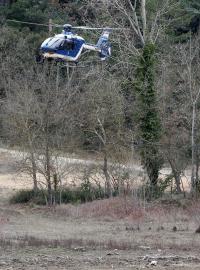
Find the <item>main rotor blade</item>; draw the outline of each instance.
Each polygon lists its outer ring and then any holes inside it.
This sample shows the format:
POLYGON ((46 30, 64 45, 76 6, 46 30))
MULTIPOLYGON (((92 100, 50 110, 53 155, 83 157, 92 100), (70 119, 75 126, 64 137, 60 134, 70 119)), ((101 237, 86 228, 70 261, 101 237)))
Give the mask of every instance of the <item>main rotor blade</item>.
POLYGON ((49 27, 49 25, 48 24, 44 24, 31 22, 26 22, 17 20, 7 19, 7 21, 12 22, 14 22, 24 24, 34 25, 41 26, 49 27))
POLYGON ((80 26, 74 27, 72 26, 73 29, 77 29, 88 30, 124 30, 124 28, 119 28, 105 27, 94 27, 80 26))
MULTIPOLYGON (((11 19, 7 19, 7 21, 12 22, 24 24, 31 25, 42 26, 49 27, 50 25, 54 27, 61 28, 63 28, 63 25, 55 24, 54 23, 44 24, 40 23, 28 22, 17 20, 11 19)), ((123 30, 126 28, 122 28, 106 27, 95 27, 79 26, 72 26, 72 29, 89 30, 123 30)))

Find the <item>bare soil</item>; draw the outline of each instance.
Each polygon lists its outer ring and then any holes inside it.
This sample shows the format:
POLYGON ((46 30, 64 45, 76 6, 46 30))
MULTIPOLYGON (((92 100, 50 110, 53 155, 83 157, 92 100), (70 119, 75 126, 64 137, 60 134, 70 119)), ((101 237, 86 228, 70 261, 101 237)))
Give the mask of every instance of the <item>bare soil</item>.
POLYGON ((9 198, 18 188, 26 187, 31 184, 25 177, 21 179, 16 172, 15 163, 11 156, 7 153, 1 153, 0 158, 0 269, 13 269, 17 270, 34 269, 40 270, 79 269, 88 270, 99 269, 103 270, 110 269, 124 270, 129 269, 165 269, 174 270, 183 269, 187 270, 200 269, 200 234, 194 233, 200 224, 200 203, 184 200, 178 203, 174 200, 173 202, 156 202, 148 204, 131 199, 118 198, 94 202, 76 206, 70 205, 62 206, 52 209, 30 205, 9 205, 9 198), (150 264, 157 264, 156 266, 150 264))

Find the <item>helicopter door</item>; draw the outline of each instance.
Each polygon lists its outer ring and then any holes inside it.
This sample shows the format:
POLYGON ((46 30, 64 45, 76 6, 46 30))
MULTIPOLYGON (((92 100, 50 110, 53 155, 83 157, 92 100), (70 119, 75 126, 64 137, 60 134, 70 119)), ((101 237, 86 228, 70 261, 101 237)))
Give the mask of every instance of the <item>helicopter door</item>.
POLYGON ((67 40, 62 41, 62 42, 59 47, 59 50, 71 51, 74 50, 75 46, 75 44, 73 40, 65 39, 67 40))

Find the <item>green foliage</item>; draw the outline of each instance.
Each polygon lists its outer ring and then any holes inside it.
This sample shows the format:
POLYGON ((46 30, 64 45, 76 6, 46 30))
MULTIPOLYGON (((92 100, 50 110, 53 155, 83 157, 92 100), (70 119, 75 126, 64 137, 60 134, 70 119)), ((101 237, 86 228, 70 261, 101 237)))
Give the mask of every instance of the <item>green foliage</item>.
MULTIPOLYGON (((47 0, 43 1, 35 0, 27 1, 29 0, 19 0, 15 2, 9 7, 8 7, 4 10, 6 18, 9 19, 16 19, 16 20, 32 22, 43 23, 48 22, 48 14, 44 12, 47 10, 48 6, 48 2, 47 0)), ((13 23, 9 23, 9 25, 11 25, 21 29, 22 28, 27 27, 32 30, 36 30, 37 32, 43 30, 47 30, 45 29, 40 27, 13 23)))
MULTIPOLYGON (((105 198, 105 195, 103 190, 99 187, 98 188, 92 187, 88 182, 83 184, 80 188, 74 189, 70 189, 66 188, 62 190, 63 191, 57 190, 54 194, 56 203, 60 203, 61 198, 61 202, 65 204, 70 203, 83 203, 99 199, 101 199, 105 198)), ((10 198, 10 203, 14 204, 29 203, 31 202, 40 205, 44 205, 46 204, 47 192, 46 190, 39 190, 35 193, 33 189, 29 190, 20 190, 10 198)))
POLYGON ((190 13, 193 15, 198 14, 200 15, 200 4, 199 0, 182 0, 182 4, 185 9, 190 13))
POLYGON ((158 109, 157 108, 156 92, 154 84, 155 56, 155 45, 150 43, 144 46, 142 54, 139 58, 138 65, 136 72, 135 89, 137 97, 137 103, 138 109, 136 119, 139 125, 139 130, 138 134, 141 142, 140 153, 143 164, 147 171, 150 181, 151 185, 156 186, 158 179, 159 171, 163 163, 159 153, 159 148, 158 144, 161 137, 161 126, 158 109))
POLYGON ((170 10, 169 15, 168 13, 167 19, 171 21, 170 25, 167 29, 167 34, 170 39, 175 42, 184 42, 188 40, 190 36, 190 33, 197 34, 200 27, 200 5, 199 0, 182 0, 177 2, 176 8, 170 10))
MULTIPOLYGON (((0 58, 3 59, 4 65, 7 68, 4 70, 9 70, 10 74, 14 74, 21 73, 23 69, 29 70, 34 63, 35 59, 36 50, 41 43, 45 36, 42 36, 38 33, 31 32, 24 28, 23 31, 4 26, 0 30, 0 37, 1 35, 0 44, 0 58)), ((5 78, 8 77, 5 75, 1 75, 5 78)))
POLYGON ((138 197, 144 200, 150 201, 154 199, 161 198, 169 187, 170 187, 173 179, 173 176, 170 175, 163 180, 158 180, 157 184, 156 186, 152 186, 151 183, 147 183, 141 186, 137 191, 137 193, 138 197))
MULTIPOLYGON (((18 0, 9 5, 10 6, 1 7, 0 14, 0 22, 2 17, 9 19, 13 19, 28 22, 42 23, 47 24, 50 17, 53 21, 55 23, 63 24, 68 22, 69 23, 78 25, 79 24, 84 24, 84 18, 90 15, 82 8, 86 4, 85 1, 59 1, 59 5, 57 4, 51 5, 48 0, 42 0, 44 1, 36 0, 18 0)), ((19 29, 28 28, 32 31, 38 32, 43 31, 49 31, 45 26, 38 26, 15 23, 9 22, 9 24, 19 29)))
POLYGON ((17 193, 12 196, 10 200, 10 203, 27 203, 31 201, 33 199, 34 195, 34 191, 32 190, 19 190, 21 191, 17 191, 17 193))

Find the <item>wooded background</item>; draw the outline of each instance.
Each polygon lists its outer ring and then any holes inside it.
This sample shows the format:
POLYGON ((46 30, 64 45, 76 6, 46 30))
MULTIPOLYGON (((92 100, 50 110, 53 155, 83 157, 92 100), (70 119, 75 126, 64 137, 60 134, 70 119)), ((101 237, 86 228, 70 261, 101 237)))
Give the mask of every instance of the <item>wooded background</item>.
MULTIPOLYGON (((56 168, 54 158, 65 153, 88 153, 103 160, 102 170, 105 180, 106 193, 112 195, 113 184, 111 180, 110 163, 125 164, 131 160, 140 160, 148 176, 146 183, 154 194, 163 189, 175 180, 175 192, 183 192, 181 178, 186 168, 191 168, 191 194, 197 194, 200 190, 199 168, 200 142, 199 120, 200 106, 200 75, 199 71, 200 39, 199 33, 200 23, 200 4, 198 0, 111 0, 58 1, 20 0, 10 1, 0 0, 0 58, 1 136, 2 143, 11 146, 18 146, 29 154, 22 167, 29 171, 32 176, 35 190, 37 187, 37 173, 43 173, 50 195, 57 178, 62 172, 61 168, 56 168), (101 63, 96 55, 91 53, 79 60, 84 68, 71 68, 70 71, 58 65, 47 63, 40 65, 35 64, 35 56, 42 41, 49 36, 48 28, 7 22, 7 18, 29 22, 48 23, 51 18, 53 23, 78 25, 120 27, 125 29, 121 31, 113 31, 111 35, 112 56, 106 63, 101 63), (164 178, 160 178, 160 171, 163 166, 169 166, 172 172, 164 178)), ((97 41, 101 32, 83 31, 79 33, 90 43, 97 41)), ((53 33, 58 33, 59 29, 53 29, 53 33)), ((119 180, 121 184, 123 177, 119 180)))

